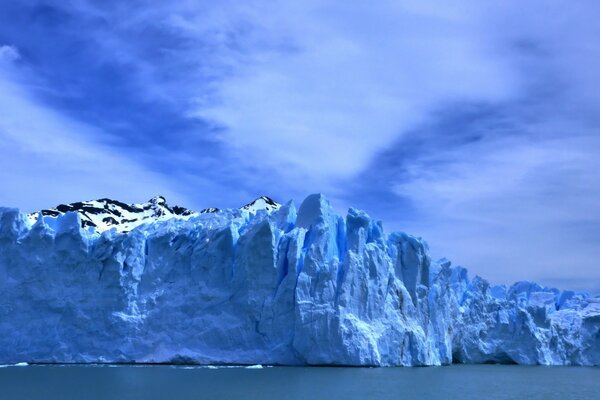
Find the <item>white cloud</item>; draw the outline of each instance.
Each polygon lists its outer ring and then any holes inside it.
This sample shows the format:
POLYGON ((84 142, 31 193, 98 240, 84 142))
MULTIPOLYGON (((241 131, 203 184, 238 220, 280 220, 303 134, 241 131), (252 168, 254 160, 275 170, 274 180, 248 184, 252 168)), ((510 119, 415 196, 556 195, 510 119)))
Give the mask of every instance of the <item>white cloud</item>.
POLYGON ((596 4, 584 1, 551 3, 534 1, 517 7, 511 2, 505 2, 482 20, 492 34, 492 43, 505 44, 505 53, 519 73, 520 100, 503 104, 500 115, 511 124, 511 136, 488 135, 484 130, 478 142, 453 148, 438 148, 428 157, 417 157, 409 164, 410 177, 394 186, 396 193, 410 199, 420 216, 400 228, 425 236, 435 254, 448 256, 479 274, 496 282, 508 283, 520 279, 538 280, 545 284, 597 291, 600 278, 599 260, 600 220, 600 132, 597 127, 600 73, 600 48, 591 38, 598 36, 600 28, 594 19, 596 4))
POLYGON ((0 45, 0 62, 13 62, 19 60, 21 56, 17 48, 13 46, 9 45, 0 45))
POLYGON ((362 170, 375 154, 390 142, 425 118, 430 111, 445 101, 478 99, 488 101, 502 101, 515 93, 515 78, 511 69, 500 56, 489 52, 482 43, 471 18, 457 20, 456 11, 400 6, 393 2, 364 5, 341 3, 325 8, 311 1, 293 5, 280 2, 262 8, 257 5, 257 19, 248 22, 259 25, 259 36, 248 50, 253 56, 236 65, 234 74, 216 84, 217 101, 202 102, 195 115, 217 121, 227 127, 221 138, 249 163, 259 163, 285 169, 287 175, 306 185, 332 188, 337 179, 350 177, 362 170), (289 43, 290 50, 279 51, 259 46, 275 36, 289 43))
POLYGON ((224 144, 229 158, 239 164, 239 171, 255 171, 248 179, 250 185, 275 185, 291 193, 321 191, 329 193, 338 191, 340 180, 351 178, 365 167, 380 150, 426 118, 441 103, 456 100, 502 101, 513 96, 518 89, 514 68, 504 56, 490 48, 480 22, 481 8, 469 2, 459 2, 450 6, 428 5, 421 2, 381 2, 365 5, 336 2, 326 4, 316 1, 290 2, 281 1, 213 2, 174 1, 167 4, 110 8, 79 3, 78 12, 111 21, 112 29, 96 32, 104 56, 111 55, 136 71, 132 77, 140 97, 168 102, 181 109, 185 116, 210 120, 222 128, 216 138, 224 144), (146 32, 159 32, 177 40, 177 45, 160 47, 167 57, 149 60, 143 57, 148 46, 146 32))
MULTIPOLYGON (((429 241, 435 254, 447 256, 496 283, 509 283, 524 279, 536 280, 551 285, 567 277, 578 286, 572 288, 596 290, 600 274, 597 264, 600 259, 600 249, 596 244, 600 236, 600 205, 597 201, 600 196, 600 141, 597 137, 579 132, 575 127, 562 137, 530 140, 523 126, 522 136, 480 143, 457 150, 442 151, 413 165, 413 178, 395 187, 396 192, 412 202, 422 215, 418 221, 409 222, 403 229, 422 235, 429 241), (439 160, 445 160, 443 167, 436 168, 439 160)), ((551 129, 543 125, 540 129, 551 129)))
POLYGON ((163 194, 174 203, 189 204, 183 196, 175 190, 164 176, 150 172, 136 163, 134 159, 105 147, 91 139, 99 134, 94 128, 60 115, 31 97, 24 88, 16 84, 6 75, 0 72, 0 155, 0 181, 3 187, 0 191, 0 205, 17 207, 25 211, 29 211, 54 206, 60 203, 105 197, 111 197, 130 202, 142 202, 158 194, 163 194))

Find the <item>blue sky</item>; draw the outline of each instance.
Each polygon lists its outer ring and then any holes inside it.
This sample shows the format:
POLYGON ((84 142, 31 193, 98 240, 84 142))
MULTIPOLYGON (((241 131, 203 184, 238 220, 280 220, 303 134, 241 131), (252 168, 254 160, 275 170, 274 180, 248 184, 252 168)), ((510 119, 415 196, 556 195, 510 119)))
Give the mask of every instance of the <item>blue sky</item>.
POLYGON ((84 199, 110 197, 137 203, 161 193, 172 203, 194 208, 239 206, 263 193, 281 201, 293 198, 298 202, 311 192, 324 192, 341 212, 354 205, 383 220, 388 230, 402 230, 426 238, 434 256, 445 256, 498 284, 531 278, 547 285, 600 292, 600 26, 597 22, 600 6, 595 1, 456 1, 440 2, 416 1, 345 2, 301 1, 55 1, 19 0, 0 3, 0 181, 0 204, 31 210, 84 199))

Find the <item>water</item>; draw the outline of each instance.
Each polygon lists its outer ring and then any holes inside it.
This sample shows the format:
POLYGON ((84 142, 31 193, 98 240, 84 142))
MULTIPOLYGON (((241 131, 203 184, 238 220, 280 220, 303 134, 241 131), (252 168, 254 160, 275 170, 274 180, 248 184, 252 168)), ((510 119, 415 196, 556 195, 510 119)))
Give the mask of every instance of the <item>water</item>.
POLYGON ((321 399, 429 399, 545 399, 600 399, 600 368, 480 365, 419 368, 377 368, 279 367, 257 369, 237 368, 217 368, 158 366, 33 366, 0 368, 0 399, 20 400, 115 399, 123 400, 136 399, 321 399))

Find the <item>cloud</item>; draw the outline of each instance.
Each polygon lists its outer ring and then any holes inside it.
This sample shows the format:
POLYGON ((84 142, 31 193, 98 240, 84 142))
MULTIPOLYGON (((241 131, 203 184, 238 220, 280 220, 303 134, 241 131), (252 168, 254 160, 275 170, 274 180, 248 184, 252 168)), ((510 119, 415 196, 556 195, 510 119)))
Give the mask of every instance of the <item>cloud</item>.
POLYGON ((25 211, 31 211, 56 205, 60 203, 105 197, 112 197, 132 202, 140 202, 160 193, 177 203, 190 204, 188 200, 175 189, 164 176, 150 172, 125 155, 116 153, 91 138, 99 135, 95 128, 60 115, 37 101, 19 85, 13 83, 14 78, 0 71, 0 155, 0 180, 4 188, 0 191, 0 205, 5 206, 16 206, 25 211))
MULTIPOLYGON (((333 3, 327 6, 317 2, 244 2, 196 3, 177 1, 171 3, 140 7, 136 2, 121 7, 111 3, 91 5, 87 2, 53 3, 61 11, 43 12, 63 18, 58 35, 63 41, 76 33, 94 44, 94 54, 75 61, 95 71, 99 62, 115 81, 110 88, 122 94, 118 105, 127 100, 129 108, 175 109, 181 114, 168 113, 165 118, 200 122, 205 128, 179 130, 169 129, 170 135, 155 133, 152 127, 157 119, 129 121, 130 125, 143 124, 142 134, 156 143, 158 136, 188 141, 211 136, 216 142, 187 147, 198 152, 220 146, 219 156, 228 160, 220 165, 236 164, 238 170, 212 169, 217 175, 238 175, 237 185, 253 191, 262 186, 273 192, 283 187, 293 195, 299 194, 298 186, 329 192, 337 191, 338 180, 352 177, 363 169, 375 154, 409 129, 423 121, 440 102, 474 100, 499 101, 512 96, 517 88, 514 72, 502 56, 487 47, 478 22, 479 9, 461 2, 458 7, 432 7, 410 2, 400 5, 392 1, 366 6, 333 3)), ((122 136, 136 137, 135 146, 141 146, 140 134, 124 133, 115 129, 122 136)), ((212 151, 203 154, 203 159, 210 159, 212 151)), ((114 108, 110 104, 104 104, 106 111, 114 108)))
POLYGON ((479 37, 469 25, 471 21, 455 20, 455 13, 421 8, 417 10, 390 2, 365 6, 342 4, 326 7, 310 2, 292 6, 279 2, 267 9, 259 8, 256 14, 270 16, 250 23, 258 25, 265 36, 286 38, 292 50, 280 51, 262 48, 255 44, 248 51, 255 54, 253 58, 235 66, 234 73, 219 82, 216 91, 216 100, 210 104, 202 103, 194 114, 202 118, 216 121, 226 127, 221 138, 249 163, 262 163, 272 166, 283 166, 294 181, 330 189, 337 179, 351 177, 363 169, 374 155, 390 142, 423 120, 440 102, 473 99, 500 101, 512 95, 515 89, 514 77, 502 58, 487 51, 479 41, 479 37))
POLYGON ((415 175, 394 187, 397 195, 408 198, 424 215, 417 221, 409 221, 410 228, 422 234, 434 244, 434 252, 439 255, 444 254, 472 266, 475 271, 498 282, 507 282, 525 278, 541 280, 566 275, 574 278, 599 277, 596 264, 600 257, 600 252, 595 244, 600 237, 600 207, 595 200, 600 196, 600 161, 596 155, 600 149, 600 140, 590 136, 574 136, 569 138, 547 140, 539 142, 518 138, 474 144, 460 150, 441 151, 432 158, 427 157, 412 165, 410 173, 415 175), (438 168, 431 168, 438 157, 447 160, 438 168))
POLYGON ((17 49, 16 47, 8 45, 0 45, 0 62, 12 62, 16 61, 20 58, 20 54, 17 49))
POLYGON ((458 101, 439 101, 437 109, 388 144, 387 148, 371 158, 370 165, 355 178, 347 180, 346 202, 357 204, 388 222, 388 226, 422 236, 430 243, 434 255, 448 257, 496 283, 509 283, 521 279, 538 280, 545 284, 597 292, 600 227, 600 208, 595 200, 600 197, 600 167, 597 155, 600 148, 598 94, 600 47, 589 40, 600 32, 592 17, 597 6, 590 2, 578 2, 574 8, 563 2, 554 2, 547 8, 537 1, 517 7, 510 1, 480 12, 478 35, 493 53, 501 55, 515 80, 518 89, 504 99, 481 96, 478 100, 458 101))

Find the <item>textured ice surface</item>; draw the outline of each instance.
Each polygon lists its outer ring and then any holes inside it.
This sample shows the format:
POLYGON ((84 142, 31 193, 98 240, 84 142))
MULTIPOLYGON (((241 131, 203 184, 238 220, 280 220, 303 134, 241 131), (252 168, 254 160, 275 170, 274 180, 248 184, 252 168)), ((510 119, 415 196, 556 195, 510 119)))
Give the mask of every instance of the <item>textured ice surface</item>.
POLYGON ((530 281, 492 288, 482 277, 469 278, 465 269, 451 266, 447 260, 431 261, 425 241, 403 233, 384 234, 381 223, 352 208, 344 219, 335 213, 323 195, 310 195, 296 212, 294 204, 259 204, 255 207, 190 214, 185 218, 159 218, 130 230, 82 228, 82 215, 75 211, 34 220, 14 209, 0 208, 0 363, 34 362, 165 362, 219 364, 439 365, 453 362, 600 365, 600 300, 581 293, 544 288, 530 281))

